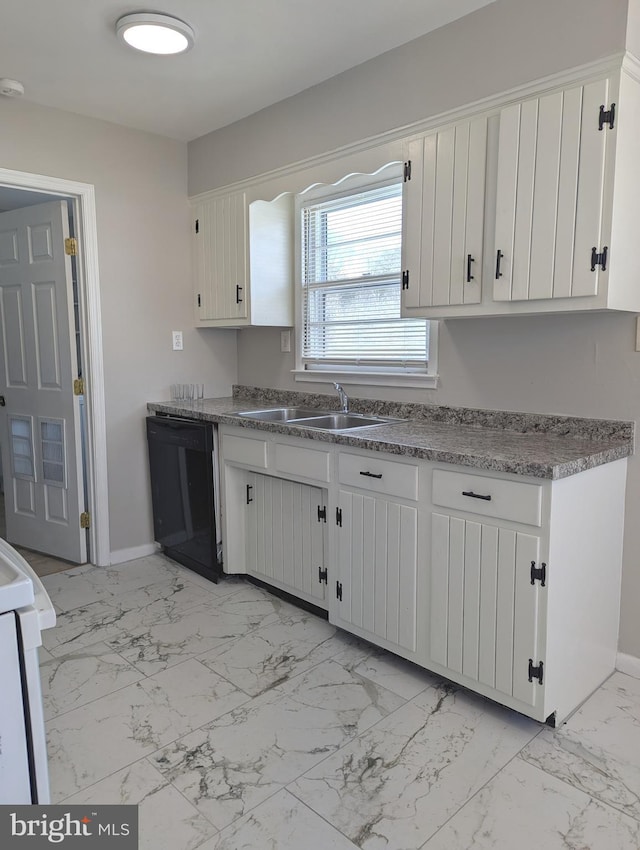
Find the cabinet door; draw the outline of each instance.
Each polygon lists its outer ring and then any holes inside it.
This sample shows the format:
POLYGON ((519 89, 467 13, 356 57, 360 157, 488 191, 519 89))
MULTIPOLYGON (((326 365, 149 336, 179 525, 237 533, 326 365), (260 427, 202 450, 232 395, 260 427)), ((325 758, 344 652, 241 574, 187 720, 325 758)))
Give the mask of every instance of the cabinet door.
POLYGON ((324 576, 324 522, 319 519, 318 509, 326 504, 321 489, 260 474, 247 472, 246 477, 246 563, 248 572, 295 595, 321 606, 325 596, 326 580, 324 576))
POLYGON ((193 235, 194 294, 196 301, 196 314, 200 320, 235 320, 247 318, 248 244, 247 206, 244 192, 207 200, 193 208, 193 235))
POLYGON ((605 184, 605 157, 608 145, 614 144, 613 130, 599 128, 600 106, 609 102, 610 80, 601 80, 587 85, 553 93, 505 108, 500 115, 496 218, 494 300, 525 300, 591 296, 598 294, 602 270, 598 264, 592 272, 592 251, 601 252, 602 215, 605 184))
POLYGON ((418 524, 418 508, 400 504, 380 496, 368 496, 341 489, 339 496, 339 520, 337 532, 339 578, 331 592, 338 595, 337 609, 340 620, 358 628, 375 643, 381 639, 411 652, 416 650, 417 603, 416 599, 418 560, 417 544, 418 524))
POLYGON ((403 307, 409 309, 419 307, 480 303, 481 286, 487 135, 487 118, 479 117, 441 130, 409 144, 408 156, 411 161, 411 178, 404 183, 404 217, 403 268, 409 273, 408 286, 403 291, 403 307))
POLYGON ((541 699, 541 686, 538 680, 529 681, 529 660, 538 667, 539 600, 540 583, 531 584, 531 563, 538 564, 540 541, 538 537, 479 522, 470 521, 454 516, 434 513, 432 521, 431 591, 430 608, 430 657, 434 662, 459 674, 531 705, 541 699))

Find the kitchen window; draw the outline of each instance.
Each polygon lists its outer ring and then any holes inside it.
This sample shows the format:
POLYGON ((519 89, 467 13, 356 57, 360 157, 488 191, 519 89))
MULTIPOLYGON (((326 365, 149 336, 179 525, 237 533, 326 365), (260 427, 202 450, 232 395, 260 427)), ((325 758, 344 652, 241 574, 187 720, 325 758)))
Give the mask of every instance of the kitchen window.
POLYGON ((299 286, 299 332, 297 380, 327 381, 336 378, 356 383, 424 386, 434 379, 434 369, 429 354, 434 334, 427 320, 401 318, 402 183, 399 175, 383 182, 351 178, 349 187, 324 186, 301 196, 298 207, 299 286))

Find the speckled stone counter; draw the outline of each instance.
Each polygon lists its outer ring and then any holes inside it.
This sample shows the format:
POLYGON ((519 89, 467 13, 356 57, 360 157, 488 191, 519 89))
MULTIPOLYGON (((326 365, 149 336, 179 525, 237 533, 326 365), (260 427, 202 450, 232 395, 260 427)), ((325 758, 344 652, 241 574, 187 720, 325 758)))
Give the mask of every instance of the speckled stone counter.
POLYGON ((289 423, 252 420, 236 416, 241 411, 282 406, 302 405, 323 410, 338 410, 336 395, 312 394, 250 387, 236 386, 231 397, 206 399, 200 402, 150 402, 147 410, 219 423, 279 433, 326 442, 429 460, 546 479, 560 479, 633 454, 635 422, 532 414, 360 399, 351 399, 351 411, 399 418, 407 421, 340 432, 319 431, 289 423))

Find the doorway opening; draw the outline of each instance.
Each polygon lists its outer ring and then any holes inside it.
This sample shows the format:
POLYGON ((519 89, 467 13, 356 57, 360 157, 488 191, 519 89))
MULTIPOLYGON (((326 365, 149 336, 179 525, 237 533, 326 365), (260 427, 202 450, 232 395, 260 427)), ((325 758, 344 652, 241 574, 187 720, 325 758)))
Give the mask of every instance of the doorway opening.
MULTIPOLYGON (((107 483, 105 410, 95 204, 94 186, 46 176, 0 169, 0 211, 14 210, 58 200, 66 201, 70 223, 70 233, 76 238, 78 246, 77 255, 72 257, 73 303, 70 307, 71 320, 68 330, 75 338, 67 341, 75 350, 79 378, 85 385, 75 389, 80 408, 79 431, 83 470, 78 486, 83 506, 83 521, 87 523, 87 561, 104 567, 110 563, 107 483)), ((35 417, 42 434, 52 435, 51 422, 35 417)), ((36 548, 46 553, 46 535, 36 548)), ((6 487, 7 469, 0 471, 6 487)), ((5 516, 0 510, 0 524, 5 516)), ((55 468, 49 463, 49 472, 55 468)), ((5 339, 5 363, 7 356, 5 339)), ((14 417, 20 426, 19 417, 14 417)))

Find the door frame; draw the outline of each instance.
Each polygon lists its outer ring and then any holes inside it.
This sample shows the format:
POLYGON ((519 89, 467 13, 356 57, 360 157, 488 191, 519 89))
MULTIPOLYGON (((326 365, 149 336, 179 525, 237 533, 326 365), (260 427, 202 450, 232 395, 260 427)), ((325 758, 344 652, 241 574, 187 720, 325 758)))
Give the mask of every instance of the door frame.
POLYGON ((106 418, 99 274, 95 189, 93 185, 49 176, 0 168, 0 186, 36 191, 48 194, 65 196, 73 205, 76 234, 80 248, 77 259, 81 349, 83 372, 85 379, 87 508, 91 516, 89 532, 89 562, 99 566, 109 566, 110 560, 107 452, 106 447, 106 418))

